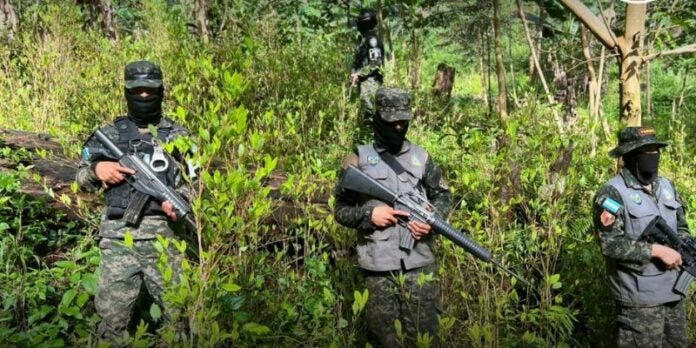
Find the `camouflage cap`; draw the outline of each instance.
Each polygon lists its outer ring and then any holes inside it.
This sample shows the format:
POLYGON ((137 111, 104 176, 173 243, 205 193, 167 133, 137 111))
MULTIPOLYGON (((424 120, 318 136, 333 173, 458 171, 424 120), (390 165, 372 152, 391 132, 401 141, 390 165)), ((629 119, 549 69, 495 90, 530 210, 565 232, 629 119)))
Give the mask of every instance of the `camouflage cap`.
POLYGON ((655 145, 659 148, 670 145, 668 142, 658 141, 655 136, 656 133, 654 128, 650 127, 626 127, 619 132, 618 137, 619 142, 618 146, 609 152, 609 155, 616 158, 620 157, 638 148, 649 145, 655 145))
POLYGON ((127 64, 124 70, 125 88, 130 89, 139 87, 158 88, 162 86, 162 72, 159 66, 149 61, 136 61, 127 64))
POLYGON ((412 120, 411 101, 411 94, 404 90, 393 88, 381 88, 377 90, 375 97, 376 108, 377 112, 384 121, 391 122, 402 120, 412 120))

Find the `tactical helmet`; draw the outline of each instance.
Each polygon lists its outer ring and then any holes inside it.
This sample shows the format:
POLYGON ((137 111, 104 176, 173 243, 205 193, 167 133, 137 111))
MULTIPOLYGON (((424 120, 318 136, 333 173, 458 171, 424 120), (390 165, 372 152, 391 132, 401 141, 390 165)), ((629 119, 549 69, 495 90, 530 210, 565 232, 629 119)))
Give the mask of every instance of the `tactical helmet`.
POLYGON ((622 156, 638 148, 649 145, 654 145, 660 148, 668 146, 669 142, 658 141, 655 136, 656 133, 654 128, 650 127, 626 127, 619 132, 618 137, 619 142, 618 146, 609 152, 610 156, 617 158, 622 156))
POLYGON ((154 88, 159 88, 163 85, 162 80, 162 72, 159 66, 149 61, 137 61, 127 64, 124 70, 125 89, 130 89, 139 87, 154 88))
POLYGON ((411 102, 411 94, 405 90, 394 88, 383 87, 377 90, 375 97, 376 110, 382 120, 389 122, 400 121, 408 121, 412 119, 411 102))
POLYGON ((372 29, 376 26, 377 22, 377 16, 375 11, 371 9, 361 9, 361 10, 357 18, 357 27, 360 32, 364 32, 372 29))

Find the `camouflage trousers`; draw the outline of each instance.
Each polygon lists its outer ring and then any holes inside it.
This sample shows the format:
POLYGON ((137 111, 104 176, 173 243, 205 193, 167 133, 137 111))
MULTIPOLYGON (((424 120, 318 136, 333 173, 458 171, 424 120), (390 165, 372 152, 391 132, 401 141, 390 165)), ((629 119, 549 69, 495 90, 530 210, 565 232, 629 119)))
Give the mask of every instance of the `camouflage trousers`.
POLYGON ((369 77, 360 83, 360 110, 358 130, 358 139, 356 139, 356 143, 368 143, 372 138, 372 122, 375 112, 375 95, 382 83, 375 77, 369 77))
POLYGON ((134 305, 138 297, 143 283, 155 302, 162 310, 164 321, 168 322, 174 315, 171 308, 167 306, 163 298, 167 282, 178 283, 183 256, 170 242, 163 255, 155 247, 156 240, 135 240, 132 247, 127 247, 123 240, 104 238, 100 241, 101 257, 99 283, 99 288, 95 300, 96 309, 102 320, 98 328, 99 341, 119 346, 124 344, 123 337, 126 332, 134 305), (164 272, 171 275, 171 279, 165 279, 162 272, 167 268, 171 268, 171 272, 164 272))
POLYGON ((617 346, 621 348, 638 347, 642 348, 659 347, 687 347, 688 338, 685 306, 683 300, 653 307, 627 307, 621 306, 617 320, 619 328, 617 346))
POLYGON ((433 264, 425 267, 403 272, 366 272, 365 280, 369 295, 366 307, 366 316, 370 337, 379 345, 385 347, 411 347, 415 345, 419 333, 423 335, 428 334, 432 339, 431 346, 436 346, 439 327, 439 316, 441 312, 439 283, 433 278, 419 284, 419 279, 429 274, 436 276, 437 266, 433 264), (397 326, 401 327, 397 331, 397 326))

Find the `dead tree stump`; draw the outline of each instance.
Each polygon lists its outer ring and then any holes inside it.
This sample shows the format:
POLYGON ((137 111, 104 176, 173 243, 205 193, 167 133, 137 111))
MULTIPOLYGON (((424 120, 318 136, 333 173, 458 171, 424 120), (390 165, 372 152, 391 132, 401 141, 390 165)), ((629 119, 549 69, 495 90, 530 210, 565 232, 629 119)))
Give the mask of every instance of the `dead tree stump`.
POLYGON ((437 74, 432 87, 432 92, 433 96, 444 99, 446 101, 450 100, 452 91, 454 83, 455 75, 456 71, 454 67, 451 67, 444 63, 439 63, 437 69, 437 74))

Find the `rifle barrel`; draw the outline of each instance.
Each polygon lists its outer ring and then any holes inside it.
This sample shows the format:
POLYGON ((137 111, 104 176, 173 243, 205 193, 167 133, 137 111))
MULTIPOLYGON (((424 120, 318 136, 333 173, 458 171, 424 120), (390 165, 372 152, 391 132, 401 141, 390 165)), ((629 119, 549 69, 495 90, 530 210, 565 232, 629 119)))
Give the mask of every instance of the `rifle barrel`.
POLYGON ((109 137, 100 130, 99 129, 95 131, 95 135, 101 143, 107 147, 107 148, 115 157, 120 158, 124 156, 124 154, 113 142, 109 137))

